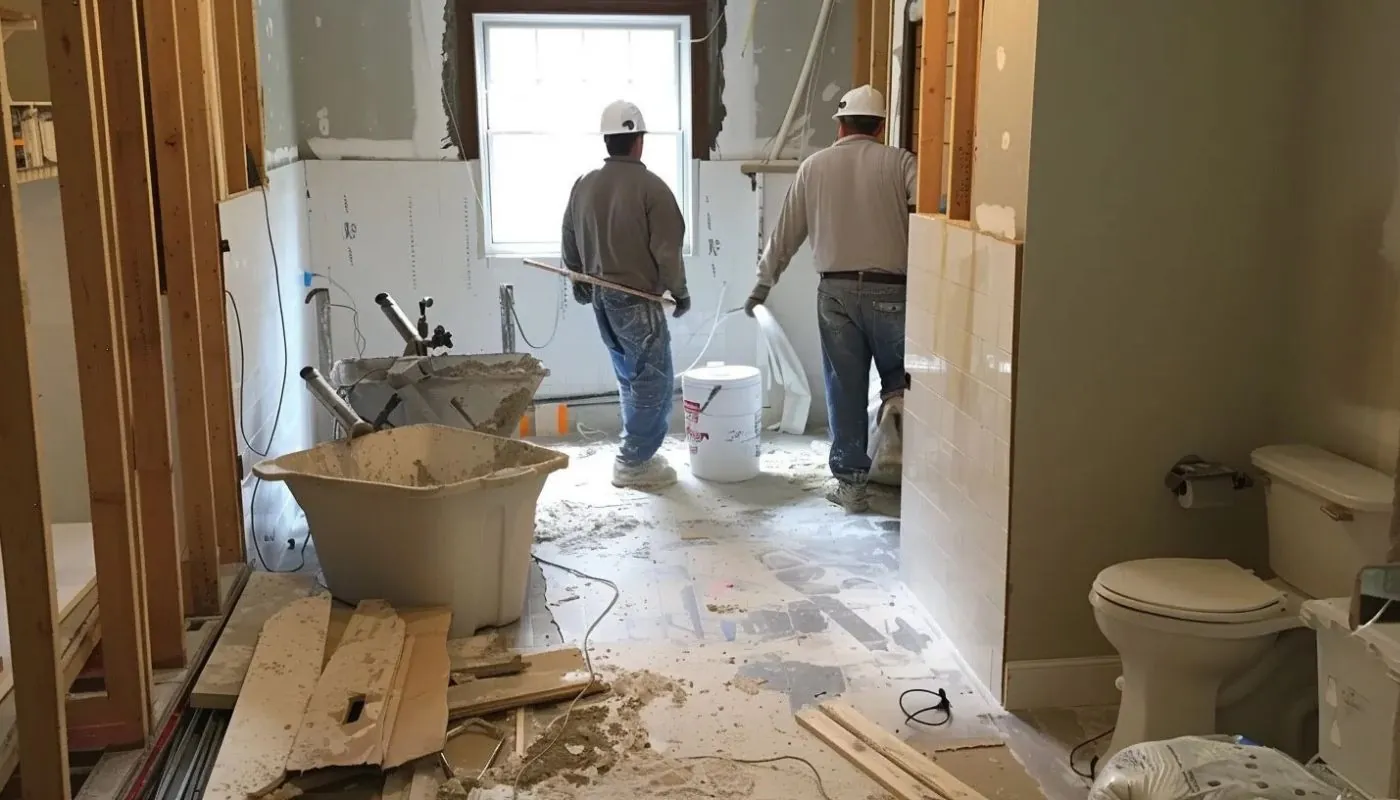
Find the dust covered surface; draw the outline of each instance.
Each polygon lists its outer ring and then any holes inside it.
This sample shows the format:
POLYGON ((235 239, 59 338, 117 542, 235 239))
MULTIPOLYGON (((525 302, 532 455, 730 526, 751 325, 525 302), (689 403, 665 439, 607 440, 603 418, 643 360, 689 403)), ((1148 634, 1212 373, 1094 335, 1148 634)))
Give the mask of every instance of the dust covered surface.
POLYGON ((540 507, 537 514, 535 538, 537 542, 554 543, 565 553, 575 553, 588 550, 602 550, 616 545, 612 540, 625 538, 637 531, 642 522, 639 518, 616 508, 602 507, 571 500, 559 500, 540 507))

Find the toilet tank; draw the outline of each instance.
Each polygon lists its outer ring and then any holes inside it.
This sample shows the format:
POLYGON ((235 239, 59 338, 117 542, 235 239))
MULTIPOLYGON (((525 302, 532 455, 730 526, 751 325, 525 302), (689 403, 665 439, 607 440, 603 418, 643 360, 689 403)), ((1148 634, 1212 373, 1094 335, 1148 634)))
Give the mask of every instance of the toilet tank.
POLYGON ((1270 567, 1278 577, 1313 598, 1350 596, 1357 573, 1362 566, 1386 562, 1394 480, 1385 474, 1311 445, 1270 445, 1254 450, 1251 462, 1267 476, 1266 497, 1270 567))

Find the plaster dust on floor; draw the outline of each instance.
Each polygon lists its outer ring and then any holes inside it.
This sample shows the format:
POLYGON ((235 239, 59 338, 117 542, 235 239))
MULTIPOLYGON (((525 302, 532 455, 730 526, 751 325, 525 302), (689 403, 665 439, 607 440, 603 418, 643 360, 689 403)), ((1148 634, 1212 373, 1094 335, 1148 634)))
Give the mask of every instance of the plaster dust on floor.
MULTIPOLYGON (((1087 785, 1067 768, 1067 745, 1044 734, 1030 721, 1008 716, 977 686, 899 579, 899 521, 890 515, 848 515, 823 500, 827 475, 825 447, 807 437, 764 437, 761 476, 740 484, 703 483, 689 476, 684 441, 669 439, 662 451, 681 475, 679 485, 655 494, 613 488, 610 481, 616 444, 608 441, 549 443, 570 456, 570 467, 551 476, 538 503, 535 556, 618 584, 616 607, 600 619, 614 595, 605 585, 539 563, 533 574, 525 616, 509 633, 517 648, 581 645, 586 632, 594 665, 613 692, 578 704, 566 727, 560 718, 568 704, 534 710, 528 755, 544 753, 521 777, 520 798, 704 797, 803 800, 885 798, 876 785, 795 724, 794 712, 836 697, 928 753, 1007 742, 1009 747, 958 751, 957 763, 984 777, 960 776, 992 798, 1028 796, 1014 781, 999 784, 994 771, 1027 767, 1047 798, 1082 798, 1087 785), (945 690, 953 705, 952 718, 937 727, 911 726, 899 705, 900 694, 910 689, 945 690), (562 729, 558 745, 541 750, 562 729)), ((513 757, 492 770, 481 798, 510 797, 510 785, 524 762, 513 757)), ((899 507, 896 492, 884 507, 899 507)))

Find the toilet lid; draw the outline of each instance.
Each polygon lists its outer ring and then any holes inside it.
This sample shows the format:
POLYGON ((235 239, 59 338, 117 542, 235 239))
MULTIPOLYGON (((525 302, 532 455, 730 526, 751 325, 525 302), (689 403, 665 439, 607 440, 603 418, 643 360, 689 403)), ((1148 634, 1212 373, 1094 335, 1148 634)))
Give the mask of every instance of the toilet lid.
POLYGON ((1105 568, 1095 581, 1095 591, 1108 600, 1140 611, 1178 619, 1214 622, 1250 622, 1279 615, 1284 603, 1284 593, 1228 560, 1209 559, 1161 558, 1125 562, 1105 568))

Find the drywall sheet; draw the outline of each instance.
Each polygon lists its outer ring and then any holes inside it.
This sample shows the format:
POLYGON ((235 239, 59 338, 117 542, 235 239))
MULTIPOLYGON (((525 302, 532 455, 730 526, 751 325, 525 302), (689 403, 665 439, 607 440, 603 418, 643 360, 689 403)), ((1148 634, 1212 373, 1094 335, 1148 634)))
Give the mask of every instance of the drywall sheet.
MULTIPOLYGON (((521 265, 516 258, 486 258, 482 238, 482 209, 478 162, 400 162, 314 161, 306 163, 312 270, 330 277, 334 302, 356 307, 366 356, 398 355, 404 346, 373 301, 378 292, 389 292, 409 314, 416 317, 418 300, 431 295, 430 325, 444 324, 453 334, 455 353, 500 352, 502 345, 500 286, 514 286, 518 320, 517 349, 540 357, 553 372, 539 391, 542 397, 614 391, 610 361, 599 337, 591 309, 573 303, 564 280, 521 265)), ((757 200, 748 179, 733 162, 698 163, 693 246, 687 265, 694 308, 688 316, 670 323, 677 371, 691 364, 704 347, 717 307, 726 310, 741 306, 754 280, 758 242, 757 200)), ((750 319, 736 313, 721 323, 705 359, 754 364, 756 357, 756 328, 750 319)), ((335 358, 355 357, 360 351, 354 332, 354 311, 336 308, 333 320, 335 358)))

